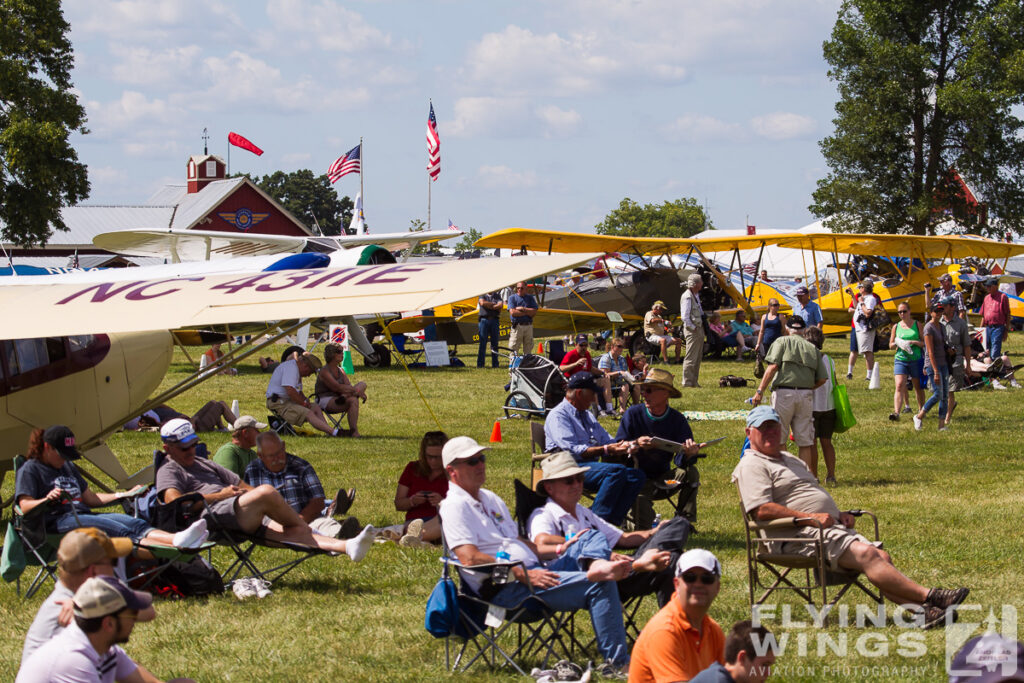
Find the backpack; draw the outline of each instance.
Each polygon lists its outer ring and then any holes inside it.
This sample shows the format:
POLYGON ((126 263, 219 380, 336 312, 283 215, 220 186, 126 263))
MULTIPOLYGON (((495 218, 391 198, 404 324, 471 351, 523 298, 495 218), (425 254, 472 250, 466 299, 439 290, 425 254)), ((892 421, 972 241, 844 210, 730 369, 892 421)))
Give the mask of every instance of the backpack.
POLYGON ((739 376, 731 375, 725 375, 720 378, 719 383, 720 387, 724 388, 729 387, 731 388, 744 387, 748 386, 748 380, 739 376))
MULTIPOLYGON (((223 593, 225 588, 220 575, 201 556, 194 556, 190 561, 171 560, 163 571, 153 579, 147 588, 152 592, 165 598, 176 599, 187 597, 197 597, 223 593)), ((155 569, 162 562, 158 561, 144 561, 135 564, 130 569, 129 581, 147 571, 155 569)))

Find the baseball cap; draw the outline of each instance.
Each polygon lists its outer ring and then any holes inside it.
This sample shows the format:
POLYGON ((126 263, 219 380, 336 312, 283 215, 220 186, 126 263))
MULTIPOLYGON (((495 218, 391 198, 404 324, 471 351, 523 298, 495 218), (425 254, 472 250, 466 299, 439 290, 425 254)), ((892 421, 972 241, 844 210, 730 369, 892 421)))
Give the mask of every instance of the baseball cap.
POLYGON ((237 431, 244 428, 253 427, 259 430, 266 429, 267 424, 259 422, 253 417, 248 415, 242 415, 232 424, 231 429, 233 431, 237 431))
POLYGON ((141 611, 152 605, 152 597, 149 593, 132 590, 113 575, 88 578, 76 592, 73 599, 75 615, 89 619, 111 615, 126 609, 141 611))
POLYGON ((779 414, 771 407, 767 405, 758 405, 749 412, 746 419, 746 423, 747 427, 759 428, 764 422, 771 421, 782 422, 779 414))
POLYGON ((69 428, 63 425, 52 425, 44 431, 43 438, 44 443, 48 444, 52 447, 66 460, 74 460, 81 457, 80 453, 75 446, 76 446, 75 436, 69 428))
POLYGON ((652 304, 652 308, 658 307, 665 308, 665 304, 662 300, 657 300, 652 304))
POLYGON ((802 285, 796 287, 794 291, 795 294, 809 294, 809 290, 806 286, 802 285))
POLYGON ((585 343, 589 342, 587 334, 577 334, 575 338, 575 344, 585 343))
POLYGON ((466 436, 459 436, 451 439, 446 442, 442 450, 442 461, 444 466, 447 467, 457 460, 470 458, 479 453, 486 450, 490 450, 489 447, 481 446, 477 441, 470 437, 466 436))
POLYGON ((675 575, 680 576, 686 571, 693 568, 700 568, 710 573, 721 576, 722 572, 720 563, 712 553, 703 549, 691 549, 680 556, 676 564, 675 575))
POLYGON ((1007 639, 994 632, 990 632, 967 641, 953 658, 949 668, 949 683, 995 683, 1005 681, 1024 681, 1024 646, 1020 642, 1007 639))
POLYGON ((799 330, 804 329, 807 327, 806 323, 803 317, 799 315, 792 315, 787 318, 786 324, 788 328, 793 329, 799 330))
POLYGON ((591 391, 597 392, 598 388, 594 380, 594 376, 589 371, 580 371, 575 373, 569 378, 568 385, 568 389, 587 389, 591 391))
POLYGON ((320 359, 316 355, 309 352, 303 352, 300 359, 304 360, 310 364, 314 371, 318 371, 322 368, 322 363, 320 359))
POLYGON ((948 281, 952 282, 952 276, 947 272, 939 276, 939 281, 948 281))
POLYGON ((182 446, 186 446, 190 445, 198 440, 192 425, 188 420, 181 418, 175 418, 167 422, 162 426, 160 431, 161 437, 164 442, 178 444, 182 446))
POLYGON ((94 527, 82 527, 68 532, 61 540, 57 553, 58 565, 67 572, 79 572, 94 564, 127 556, 131 553, 133 546, 132 539, 119 537, 111 538, 103 531, 94 527))

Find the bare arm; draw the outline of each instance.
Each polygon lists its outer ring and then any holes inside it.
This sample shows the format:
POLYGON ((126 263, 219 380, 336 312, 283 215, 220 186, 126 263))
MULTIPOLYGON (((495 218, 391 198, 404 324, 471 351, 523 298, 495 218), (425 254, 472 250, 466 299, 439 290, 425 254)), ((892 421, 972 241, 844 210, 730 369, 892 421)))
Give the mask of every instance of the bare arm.
POLYGON ((285 386, 284 388, 287 395, 292 402, 308 407, 309 404, 305 397, 297 390, 293 387, 289 386, 285 386))
MULTIPOLYGON (((543 588, 553 587, 559 583, 557 574, 541 568, 532 569, 524 571, 522 567, 517 566, 512 571, 513 576, 520 582, 531 584, 536 587, 543 588)), ((474 544, 465 544, 452 549, 460 563, 466 566, 472 566, 497 562, 496 557, 482 553, 474 544)), ((532 548, 537 547, 522 538, 532 548)))
MULTIPOLYGON (((807 513, 792 509, 773 502, 769 502, 761 505, 753 511, 753 515, 756 520, 760 522, 766 522, 778 519, 790 517, 801 518, 808 518, 816 520, 824 527, 834 526, 838 521, 827 513, 807 513)), ((805 526, 809 526, 814 525, 809 521, 804 521, 799 524, 805 526)))
POLYGON ((771 382, 778 370, 778 364, 769 364, 766 368, 764 376, 762 378, 756 393, 752 401, 752 405, 756 406, 760 404, 767 387, 770 386, 771 382))
POLYGON ((763 314, 761 318, 761 322, 759 327, 757 339, 755 344, 755 348, 760 348, 762 342, 767 314, 763 314))
POLYGON ((407 511, 425 503, 431 499, 420 491, 410 495, 410 491, 409 487, 402 484, 398 484, 394 501, 396 510, 401 511, 407 511))
POLYGON ((308 524, 319 517, 320 513, 323 509, 325 501, 324 497, 314 497, 299 513, 300 517, 308 524))

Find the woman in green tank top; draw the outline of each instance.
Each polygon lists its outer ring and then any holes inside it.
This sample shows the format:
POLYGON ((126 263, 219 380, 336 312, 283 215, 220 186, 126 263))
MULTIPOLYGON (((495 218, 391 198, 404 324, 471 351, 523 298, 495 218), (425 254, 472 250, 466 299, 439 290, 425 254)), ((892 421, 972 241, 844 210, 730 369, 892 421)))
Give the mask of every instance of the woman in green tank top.
POLYGON ((910 377, 915 391, 919 411, 924 404, 925 398, 920 382, 922 371, 921 362, 924 344, 919 323, 911 317, 909 305, 901 302, 898 306, 899 321, 892 326, 889 347, 897 349, 894 358, 894 379, 895 383, 894 400, 894 412, 890 414, 889 419, 897 422, 905 405, 909 413, 906 379, 910 377))

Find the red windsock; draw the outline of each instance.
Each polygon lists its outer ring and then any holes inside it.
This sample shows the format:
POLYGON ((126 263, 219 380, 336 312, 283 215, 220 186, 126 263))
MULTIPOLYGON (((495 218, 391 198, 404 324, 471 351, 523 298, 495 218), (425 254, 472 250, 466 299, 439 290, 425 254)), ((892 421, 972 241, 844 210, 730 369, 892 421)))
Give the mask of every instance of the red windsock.
POLYGON ((258 156, 263 155, 263 150, 244 137, 234 132, 229 132, 228 139, 229 144, 248 150, 258 156))

